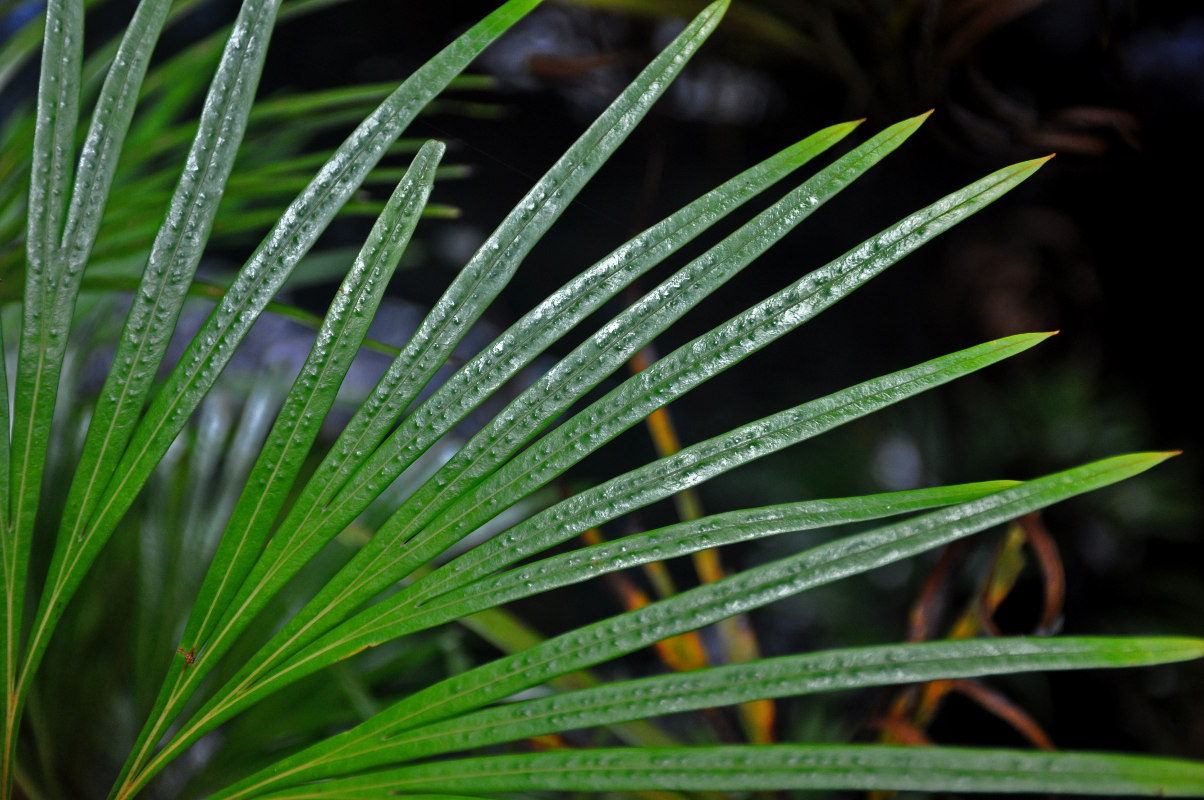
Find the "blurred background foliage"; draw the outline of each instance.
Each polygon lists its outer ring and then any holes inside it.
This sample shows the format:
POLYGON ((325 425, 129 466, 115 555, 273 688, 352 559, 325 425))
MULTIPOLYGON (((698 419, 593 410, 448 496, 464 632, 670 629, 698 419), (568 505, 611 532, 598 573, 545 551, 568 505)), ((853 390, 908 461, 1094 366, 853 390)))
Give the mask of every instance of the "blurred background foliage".
MULTIPOLYGON (((1201 455, 1204 441, 1194 386, 1194 297, 1182 284, 1200 261, 1193 245, 1199 205, 1173 199, 1204 176, 1198 142, 1204 115, 1204 11, 1188 0, 743 0, 687 73, 532 255, 494 310, 493 324, 509 323, 581 265, 768 153, 834 121, 867 116, 870 131, 930 107, 937 112, 916 140, 822 212, 824 221, 779 244, 734 285, 704 303, 658 345, 666 352, 924 202, 1007 162, 1057 151, 1060 156, 1027 185, 869 285, 841 307, 670 409, 682 445, 825 392, 982 339, 1059 328, 1063 334, 1031 353, 717 480, 690 501, 709 510, 982 479, 1026 477, 1125 450, 1183 448, 1187 454, 1153 474, 1049 512, 1026 544, 1004 534, 777 604, 752 620, 765 654, 951 634, 960 622, 976 630, 1199 634, 1203 609, 1201 455), (1049 600, 1059 583, 1052 563, 1064 571, 1065 604, 1049 600)), ((170 639, 223 517, 220 512, 249 463, 239 448, 263 436, 313 314, 323 312, 334 284, 415 146, 403 140, 299 269, 278 309, 292 321, 265 323, 164 467, 131 524, 138 534, 116 538, 92 578, 129 606, 73 609, 59 643, 29 708, 35 733, 63 758, 131 737, 158 676, 125 673, 170 639), (122 732, 76 729, 50 710, 132 695, 122 732), (159 616, 131 628, 123 623, 150 608, 159 616), (182 524, 197 535, 163 537, 163 528, 182 524)), ((410 251, 372 336, 383 351, 402 342, 418 308, 430 302, 526 186, 703 2, 692 0, 546 0, 410 131, 450 142, 449 163, 433 196, 434 217, 410 251)), ((386 91, 494 5, 487 0, 448 4, 289 0, 272 47, 255 111, 197 288, 196 315, 316 166, 386 91)), ((1143 671, 1008 678, 1009 709, 1032 724, 1002 723, 983 697, 956 691, 942 698, 838 696, 777 704, 776 736, 794 741, 920 735, 952 744, 1017 744, 1042 729, 1057 747, 1127 749, 1204 758, 1204 675, 1192 663, 1143 671)), ((138 268, 171 190, 233 1, 181 2, 152 75, 114 187, 128 202, 106 215, 80 312, 93 320, 72 356, 77 391, 64 392, 60 431, 79 431, 115 332, 112 309, 138 268)), ((455 672, 490 650, 475 637, 450 633, 409 649, 385 648, 299 685, 242 719, 201 760, 228 758, 238 770, 266 757, 250 735, 308 696, 310 732, 343 724, 406 687, 399 665, 455 672)), ((0 2, 0 303, 20 294, 33 75, 29 3, 0 2)), ((554 608, 519 607, 519 616, 549 635, 653 590, 657 576, 633 575, 611 593, 591 586, 554 608)), ((634 430, 569 477, 588 485, 652 454, 662 442, 634 430)), ((723 553, 728 569, 763 562, 803 543, 787 538, 723 553)), ((117 31, 129 14, 126 0, 95 0, 88 25, 117 31)), ((684 506, 666 503, 622 524, 647 528, 676 519, 684 506)), ((666 668, 662 651, 615 665, 619 675, 666 668)), ((272 749, 303 745, 308 730, 292 723, 269 742, 272 749)), ((318 570, 336 567, 354 545, 354 529, 333 545, 318 570)), ((95 76, 107 56, 103 35, 88 41, 95 76)), ((672 564, 668 576, 681 586, 698 580, 689 565, 672 564)), ((738 721, 711 716, 716 737, 731 737, 738 721)), ((700 642, 722 661, 722 637, 700 642)), ((63 460, 80 444, 60 442, 63 460)))

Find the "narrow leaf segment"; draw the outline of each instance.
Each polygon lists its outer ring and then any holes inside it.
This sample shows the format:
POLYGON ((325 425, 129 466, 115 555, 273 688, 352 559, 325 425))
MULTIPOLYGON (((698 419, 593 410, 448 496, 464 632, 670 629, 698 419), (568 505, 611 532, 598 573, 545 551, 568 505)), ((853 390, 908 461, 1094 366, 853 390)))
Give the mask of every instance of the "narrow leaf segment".
POLYGON ((1039 792, 1098 795, 1199 796, 1204 792, 1204 764, 1165 758, 1084 753, 1058 753, 950 748, 878 746, 792 746, 776 745, 658 749, 615 749, 474 758, 409 767, 264 794, 263 799, 322 798, 329 800, 369 800, 385 793, 474 792, 676 790, 680 791, 851 790, 1032 793, 1039 792))
POLYGON ((213 800, 236 800, 300 782, 342 775, 551 733, 763 699, 894 684, 1023 672, 1140 666, 1204 657, 1204 640, 1164 638, 1065 638, 1061 639, 999 639, 869 647, 771 659, 630 681, 523 702, 509 703, 393 735, 382 735, 370 722, 288 758, 214 796, 213 800))

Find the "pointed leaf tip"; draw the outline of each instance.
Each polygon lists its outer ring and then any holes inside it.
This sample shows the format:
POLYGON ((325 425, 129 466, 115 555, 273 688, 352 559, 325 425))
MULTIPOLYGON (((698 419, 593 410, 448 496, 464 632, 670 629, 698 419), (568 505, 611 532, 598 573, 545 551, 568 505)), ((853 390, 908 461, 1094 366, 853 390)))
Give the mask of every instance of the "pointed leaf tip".
POLYGON ((1020 348, 1017 352, 1029 349, 1044 341, 1056 333, 1056 332, 1035 332, 1015 334, 996 340, 996 343, 1003 346, 1012 346, 1020 348))
POLYGON ((897 124, 898 129, 909 130, 913 131, 922 125, 934 111, 930 110, 910 118, 904 120, 897 124))
POLYGON ((1126 460, 1135 465, 1141 465, 1139 471, 1143 472, 1156 466, 1162 462, 1182 454, 1183 450, 1174 450, 1170 451, 1156 451, 1138 452, 1116 457, 1116 461, 1126 460))
POLYGON ((822 129, 814 134, 798 141, 793 146, 804 160, 809 160, 814 154, 813 146, 817 139, 829 139, 835 142, 841 140, 861 125, 865 120, 864 119, 837 123, 822 129))

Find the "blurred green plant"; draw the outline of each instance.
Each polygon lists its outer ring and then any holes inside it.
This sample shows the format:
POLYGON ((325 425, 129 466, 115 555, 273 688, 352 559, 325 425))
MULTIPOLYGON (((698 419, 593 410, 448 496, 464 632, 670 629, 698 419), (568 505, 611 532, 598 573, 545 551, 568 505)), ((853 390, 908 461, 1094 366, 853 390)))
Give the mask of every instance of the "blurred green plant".
MULTIPOLYGON (((589 394, 663 331, 917 131, 926 115, 892 125, 829 164, 599 327, 422 477, 408 473, 518 373, 624 289, 747 201, 841 141, 858 123, 829 126, 740 174, 639 235, 563 285, 421 399, 456 347, 541 238, 717 27, 729 3, 716 1, 692 21, 533 186, 469 260, 329 448, 315 445, 394 269, 425 212, 445 146, 421 144, 342 283, 295 381, 264 380, 245 401, 226 406, 218 376, 332 218, 348 205, 415 116, 539 0, 508 0, 393 90, 325 161, 273 224, 162 381, 156 379, 178 321, 256 118, 330 108, 312 96, 255 112, 253 101, 279 2, 246 0, 220 54, 175 190, 159 194, 146 171, 121 190, 118 155, 162 132, 134 114, 155 42, 171 12, 169 0, 142 0, 112 56, 85 69, 82 0, 50 0, 35 120, 24 173, 29 175, 20 313, 12 404, 4 379, 0 443, 6 712, 0 782, 28 797, 79 796, 111 784, 109 796, 320 797, 495 795, 529 791, 678 792, 835 789, 1202 795, 1204 764, 1147 756, 859 745, 682 743, 645 720, 653 716, 834 690, 1034 671, 1167 663, 1204 656, 1204 641, 1184 638, 1000 638, 863 647, 765 659, 610 684, 583 671, 666 639, 943 545, 1150 469, 1168 453, 1124 454, 1024 482, 999 481, 735 510, 566 551, 575 536, 749 462, 1031 348, 1049 334, 1023 334, 960 350, 745 424, 536 510, 543 487, 627 429, 821 312, 903 257, 1021 183, 1046 159, 1009 166, 920 210, 586 402, 589 394), (917 515, 842 537, 544 640, 501 606, 602 575, 742 541, 913 513, 917 515), (112 356, 93 406, 79 408, 70 336, 88 338, 113 318, 112 284, 88 286, 112 241, 111 217, 158 219, 146 255, 127 240, 125 256, 140 264, 128 313, 112 356), (458 621, 517 651, 466 670, 443 661, 439 630, 458 621), (512 743, 597 727, 594 745, 530 753, 512 743), (114 637, 131 650, 133 700, 122 700, 114 637), (97 97, 82 145, 76 131, 82 96, 97 97), (139 586, 131 614, 113 602, 122 581, 139 586), (68 758, 83 777, 65 780, 68 758)), ((241 213, 279 152, 265 141, 233 204, 241 213)))
MULTIPOLYGON (((200 107, 231 28, 224 26, 149 69, 138 94, 139 113, 131 121, 110 191, 126 200, 105 207, 82 287, 134 289, 149 251, 197 127, 196 109, 200 107)), ((211 246, 228 248, 258 239, 281 216, 290 199, 308 183, 314 170, 330 159, 334 148, 313 146, 327 135, 355 124, 396 87, 391 83, 276 95, 257 104, 250 114, 237 158, 237 168, 224 187, 225 196, 210 232, 211 246)), ((0 281, 0 298, 6 302, 19 299, 25 263, 23 247, 30 159, 36 123, 34 109, 22 106, 0 124, 0 281)), ((397 184, 405 169, 379 166, 366 177, 364 188, 341 207, 338 214, 376 217, 385 205, 377 199, 381 188, 397 184)), ((0 91, 4 90, 24 61, 38 52, 38 25, 26 24, 6 43, 0 64, 0 91)), ((97 48, 84 59, 80 87, 81 103, 95 103, 119 43, 112 41, 97 48)), ((332 5, 331 0, 293 0, 282 5, 277 21, 283 24, 332 5)), ((496 115, 494 104, 447 99, 432 104, 438 110, 477 115, 496 115)), ((447 90, 472 91, 492 88, 491 78, 464 74, 450 81, 447 90)), ((389 148, 390 160, 415 154, 423 142, 398 138, 389 148)), ((178 24, 201 4, 195 0, 173 4, 166 25, 178 24)), ((209 276, 209 280, 196 282, 194 295, 221 291, 219 276, 209 276)), ((439 178, 460 178, 468 173, 464 165, 441 165, 439 178)), ((429 203, 423 213, 433 216, 455 216, 456 208, 429 203)), ((94 0, 88 5, 108 12, 107 0, 94 0)))

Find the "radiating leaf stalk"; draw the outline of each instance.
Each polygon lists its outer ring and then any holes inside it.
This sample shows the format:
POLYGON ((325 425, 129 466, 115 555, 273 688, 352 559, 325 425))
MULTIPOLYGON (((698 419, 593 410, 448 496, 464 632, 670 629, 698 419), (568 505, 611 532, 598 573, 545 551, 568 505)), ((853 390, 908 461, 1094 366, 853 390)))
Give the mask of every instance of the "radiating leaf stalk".
POLYGON ((866 647, 783 657, 626 681, 481 710, 393 735, 383 734, 370 722, 293 755, 213 796, 213 800, 228 800, 256 796, 281 787, 515 741, 529 737, 765 699, 914 682, 1038 671, 1116 668, 1176 662, 1204 657, 1204 640, 1167 638, 1067 638, 1055 639, 992 639, 866 647))
POLYGON ((1042 750, 1052 751, 1057 749, 1052 740, 1033 717, 1018 704, 999 691, 976 681, 965 679, 947 681, 952 691, 960 694, 1010 727, 1030 744, 1042 750))
POLYGON ((326 800, 366 800, 392 793, 414 796, 426 792, 624 791, 651 788, 683 791, 822 790, 871 790, 886 789, 943 792, 1059 793, 1093 795, 1199 796, 1204 793, 1204 764, 1170 758, 1092 753, 1036 753, 1024 751, 858 745, 774 745, 766 746, 722 746, 673 749, 631 748, 477 757, 407 767, 262 794, 264 800, 319 798, 326 800))
MULTIPOLYGON (((1065 572, 1056 541, 1044 525, 1038 515, 1028 515, 1018 522, 1024 534, 1025 540, 1035 555, 1042 577, 1044 601, 1041 617, 1033 631, 1035 635, 1046 635, 1057 631, 1063 617, 1063 607, 1065 596, 1065 572)), ((999 633, 993 622, 988 619, 987 623, 992 633, 999 633)))
MULTIPOLYGON (((998 546, 994 563, 987 578, 945 636, 946 640, 963 640, 981 635, 981 619, 991 614, 1011 589, 1023 565, 1018 548, 1023 541, 1017 524, 1012 522, 998 546)), ((951 681, 935 681, 919 686, 908 687, 898 693, 884 716, 874 722, 874 726, 880 730, 882 743, 914 744, 930 725, 943 699, 953 688, 951 681)), ((951 549, 946 549, 925 586, 924 595, 917 601, 912 613, 912 633, 926 637, 926 632, 933 632, 938 620, 924 617, 933 614, 934 597, 941 595, 941 589, 951 572, 948 566, 952 562, 951 549)))
MULTIPOLYGON (((923 732, 930 726, 944 699, 951 692, 958 691, 1005 721, 1036 746, 1051 748, 1049 740, 1037 723, 1020 708, 1003 697, 975 684, 953 681, 936 681, 901 692, 891 705, 888 717, 880 722, 884 742, 890 743, 899 731, 923 732)), ((1007 533, 999 544, 989 572, 975 596, 949 629, 947 639, 963 639, 982 635, 999 636, 992 619, 998 607, 1013 589, 1025 562, 1022 550, 1027 538, 1049 537, 1037 521, 1037 514, 1029 514, 1010 526, 1007 533)), ((1059 613, 1059 601, 1053 613, 1059 613)))

